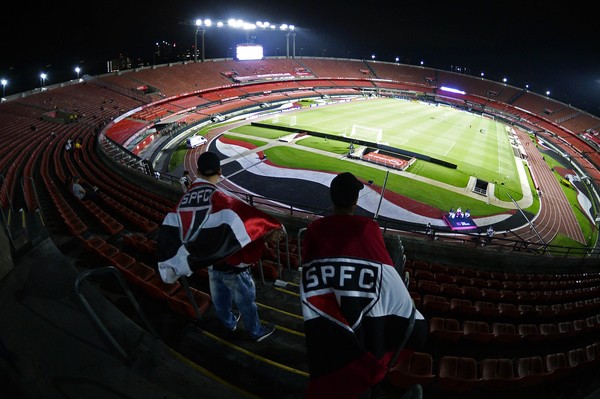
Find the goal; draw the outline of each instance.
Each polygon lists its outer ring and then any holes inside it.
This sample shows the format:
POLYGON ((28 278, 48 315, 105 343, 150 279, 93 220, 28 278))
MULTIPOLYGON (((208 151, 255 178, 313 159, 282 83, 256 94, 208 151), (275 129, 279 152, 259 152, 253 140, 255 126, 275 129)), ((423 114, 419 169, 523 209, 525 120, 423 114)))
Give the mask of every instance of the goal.
POLYGON ((353 138, 359 140, 371 142, 375 142, 380 143, 382 139, 383 130, 380 128, 371 127, 359 125, 352 125, 352 127, 349 136, 345 137, 353 138))

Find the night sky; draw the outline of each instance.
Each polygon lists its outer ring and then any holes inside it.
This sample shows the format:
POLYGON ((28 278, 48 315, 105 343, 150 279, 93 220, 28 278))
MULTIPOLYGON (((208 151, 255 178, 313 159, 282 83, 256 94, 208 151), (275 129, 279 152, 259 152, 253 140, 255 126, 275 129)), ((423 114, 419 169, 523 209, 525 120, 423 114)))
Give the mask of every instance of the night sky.
MULTIPOLYGON (((471 1, 441 2, 354 0, 321 2, 280 0, 232 1, 221 0, 141 2, 92 2, 88 10, 86 3, 68 0, 35 7, 25 2, 6 6, 2 13, 2 54, 0 58, 0 78, 9 79, 5 94, 9 95, 40 86, 40 72, 48 73, 47 86, 76 77, 74 69, 78 64, 85 74, 98 75, 106 72, 106 62, 122 54, 151 63, 154 43, 164 41, 175 44, 180 48, 192 48, 194 41, 194 27, 185 23, 200 17, 223 21, 233 17, 253 22, 259 20, 275 23, 291 23, 301 28, 296 37, 296 55, 370 59, 393 61, 398 56, 401 63, 416 64, 447 70, 458 67, 465 73, 498 81, 506 77, 509 85, 524 87, 527 83, 532 91, 540 93, 550 90, 552 98, 600 116, 600 24, 589 2, 475 2, 471 1)), ((228 56, 237 43, 249 40, 264 44, 266 56, 285 55, 286 39, 283 33, 258 31, 253 38, 239 31, 210 29, 205 34, 206 59, 228 56)))

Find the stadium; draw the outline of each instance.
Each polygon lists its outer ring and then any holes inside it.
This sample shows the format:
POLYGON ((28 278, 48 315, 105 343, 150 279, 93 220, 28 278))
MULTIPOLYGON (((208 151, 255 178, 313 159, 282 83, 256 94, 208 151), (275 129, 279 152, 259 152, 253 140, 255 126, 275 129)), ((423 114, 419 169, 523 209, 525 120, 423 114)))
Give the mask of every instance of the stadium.
POLYGON ((600 119, 566 104, 504 83, 432 68, 367 60, 314 57, 268 57, 257 60, 214 59, 133 69, 82 78, 6 98, 0 105, 1 134, 2 266, 2 380, 9 397, 228 397, 302 398, 308 378, 298 286, 302 233, 309 222, 331 212, 326 189, 337 172, 352 171, 367 187, 359 199, 360 213, 377 219, 416 306, 429 320, 428 351, 406 353, 388 374, 389 397, 399 397, 419 383, 425 397, 592 397, 600 379, 600 270, 598 236, 600 119), (181 197, 179 178, 184 170, 194 171, 197 157, 209 148, 219 154, 223 164, 223 186, 243 196, 251 204, 272 214, 285 224, 287 239, 253 268, 261 317, 278 327, 266 347, 222 330, 212 311, 206 273, 199 271, 187 281, 165 284, 156 271, 156 235, 165 215, 181 197), (99 201, 75 203, 67 190, 67 178, 76 174, 99 188, 99 201), (204 135, 208 143, 188 150, 185 141, 193 135, 204 135), (82 150, 65 153, 66 141, 81 141, 82 150), (491 241, 484 239, 490 226, 496 231, 491 241))

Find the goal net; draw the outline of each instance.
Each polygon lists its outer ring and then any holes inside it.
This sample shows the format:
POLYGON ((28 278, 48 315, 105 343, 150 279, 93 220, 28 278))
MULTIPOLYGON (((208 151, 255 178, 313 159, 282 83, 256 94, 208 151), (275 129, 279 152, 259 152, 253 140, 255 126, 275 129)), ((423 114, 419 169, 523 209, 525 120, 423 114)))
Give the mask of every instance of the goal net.
POLYGON ((371 142, 375 142, 380 143, 382 139, 383 130, 380 128, 371 127, 359 125, 352 125, 352 127, 349 135, 345 135, 346 137, 353 138, 359 140, 371 142))

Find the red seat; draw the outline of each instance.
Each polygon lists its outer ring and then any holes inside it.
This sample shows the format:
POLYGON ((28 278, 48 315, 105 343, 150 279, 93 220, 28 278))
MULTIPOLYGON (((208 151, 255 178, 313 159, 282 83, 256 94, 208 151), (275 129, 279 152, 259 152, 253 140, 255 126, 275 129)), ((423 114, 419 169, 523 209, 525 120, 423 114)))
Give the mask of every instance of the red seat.
POLYGON ((511 344, 519 342, 521 340, 521 336, 517 332, 514 324, 508 323, 493 323, 492 326, 491 331, 493 335, 493 341, 497 343, 506 344, 511 344))
POLYGON ((422 301, 422 308, 425 313, 429 315, 436 314, 442 314, 446 313, 449 309, 450 305, 448 299, 442 296, 428 294, 423 296, 422 301))
POLYGON ((450 313, 455 316, 461 318, 472 318, 476 313, 476 309, 472 302, 472 301, 466 299, 456 298, 452 298, 450 301, 450 313))
POLYGON ((584 348, 576 348, 568 351, 566 355, 567 355, 567 359, 569 367, 573 369, 585 367, 592 362, 589 362, 584 348))
POLYGON ((540 333, 545 336, 547 341, 555 340, 559 337, 559 333, 557 325, 553 323, 543 323, 539 325, 539 327, 540 333))
POLYGON ((487 288, 488 286, 488 282, 486 279, 478 277, 476 277, 470 279, 470 285, 474 287, 480 288, 487 288))
POLYGON ((507 290, 501 289, 500 291, 499 289, 500 299, 501 301, 507 303, 517 303, 518 301, 518 296, 515 291, 511 290, 507 290))
POLYGON ((505 303, 501 302, 498 303, 499 315, 503 320, 510 321, 516 321, 520 319, 522 313, 518 309, 516 305, 512 303, 505 303))
POLYGON ((434 295, 438 295, 440 290, 440 285, 436 282, 432 280, 418 280, 417 285, 417 291, 423 295, 431 294, 434 295))
POLYGON ((132 283, 140 286, 157 275, 156 271, 154 269, 142 262, 135 261, 133 264, 126 268, 119 268, 119 270, 124 276, 126 280, 132 283))
POLYGON ((480 364, 482 385, 484 389, 495 392, 508 390, 516 388, 513 384, 514 378, 513 364, 511 359, 505 358, 493 359, 487 358, 482 360, 480 364))
POLYGON ((470 278, 462 275, 453 275, 452 277, 454 283, 460 286, 468 286, 470 283, 470 278))
POLYGON ((563 322, 559 322, 557 325, 559 334, 561 339, 564 338, 569 338, 575 336, 577 332, 574 328, 573 323, 570 321, 565 321, 563 322))
POLYGON ((159 274, 155 273, 148 280, 143 280, 143 284, 140 285, 143 291, 152 297, 157 298, 155 299, 165 300, 167 296, 171 295, 179 289, 181 285, 178 281, 172 284, 168 284, 164 282, 161 278, 159 274))
POLYGON ((495 303, 498 303, 500 300, 500 295, 498 290, 494 288, 482 288, 481 291, 481 295, 483 300, 488 301, 495 303))
POLYGON ((534 306, 536 310, 537 311, 540 318, 545 319, 552 318, 555 314, 554 310, 548 305, 542 304, 538 304, 534 306))
POLYGON ((540 384, 550 375, 544 368, 543 360, 541 356, 532 356, 530 357, 523 357, 516 360, 516 380, 518 385, 524 388, 540 384))
POLYGON ((445 273, 434 273, 434 280, 438 283, 440 284, 445 283, 449 283, 454 284, 453 281, 452 276, 449 275, 445 273))
POLYGON ((387 380, 394 386, 403 389, 407 389, 414 385, 419 384, 422 386, 427 386, 434 382, 436 377, 433 373, 433 359, 431 355, 427 353, 409 351, 405 350, 401 352, 397 362, 389 371, 387 375, 387 380))
POLYGON ((461 297, 464 299, 472 300, 472 301, 484 299, 480 288, 472 286, 462 286, 461 289, 461 297))
POLYGON ((562 351, 557 353, 548 354, 544 356, 544 360, 546 371, 550 372, 553 376, 557 378, 561 378, 567 375, 570 371, 566 355, 562 351))
MULTIPOLYGON (((180 315, 194 319, 199 318, 184 287, 182 287, 172 294, 166 297, 167 303, 169 307, 180 315)), ((193 287, 189 287, 197 305, 200 315, 204 315, 211 305, 211 300, 210 295, 193 287)))
POLYGON ((461 295, 461 288, 457 285, 453 283, 441 283, 440 286, 439 295, 445 296, 447 298, 453 298, 460 297, 461 295))
POLYGON ((434 281, 434 274, 427 270, 416 269, 413 274, 413 278, 417 279, 418 280, 427 280, 434 281))
POLYGON ((475 301, 474 305, 475 305, 477 315, 485 319, 496 319, 499 313, 499 309, 493 302, 485 301, 475 301))
POLYGON ((521 314, 521 316, 525 318, 526 319, 530 319, 531 317, 535 317, 539 316, 537 311, 533 305, 525 304, 518 304, 517 308, 521 314))
POLYGON ((528 343, 537 343, 545 341, 546 336, 540 333, 537 324, 519 324, 517 327, 517 331, 521 337, 521 340, 528 343))
POLYGON ((429 334, 431 338, 436 339, 443 341, 450 342, 456 342, 461 339, 463 335, 463 331, 461 330, 459 321, 455 319, 450 318, 432 317, 429 321, 429 334))
POLYGON ((444 356, 439 359, 438 366, 438 376, 439 388, 441 391, 457 393, 465 393, 473 390, 479 387, 481 381, 478 376, 477 364, 475 358, 466 357, 444 356))
POLYGON ((478 343, 486 343, 490 342, 493 337, 493 335, 490 331, 488 323, 479 321, 467 320, 463 322, 463 339, 467 341, 478 343))
POLYGON ((600 361, 600 344, 597 342, 593 342, 595 343, 590 344, 585 347, 586 356, 588 361, 595 365, 599 363, 600 361))

